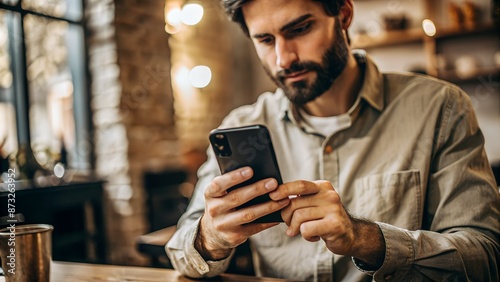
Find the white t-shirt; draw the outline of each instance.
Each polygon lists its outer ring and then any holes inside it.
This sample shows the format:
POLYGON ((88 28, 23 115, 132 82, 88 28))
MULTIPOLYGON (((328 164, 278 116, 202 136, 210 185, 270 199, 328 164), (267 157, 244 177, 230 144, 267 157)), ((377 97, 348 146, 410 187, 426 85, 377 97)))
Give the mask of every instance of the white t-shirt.
POLYGON ((342 114, 337 116, 325 117, 319 117, 310 115, 302 109, 299 110, 303 121, 304 122, 313 128, 316 132, 321 134, 326 137, 334 134, 337 132, 349 127, 351 124, 351 118, 349 113, 342 114))
POLYGON ((350 127, 352 123, 352 119, 351 115, 359 105, 361 99, 359 95, 358 96, 354 103, 349 110, 345 113, 340 115, 328 117, 321 117, 313 116, 309 114, 301 108, 299 108, 299 113, 303 121, 307 124, 315 131, 321 134, 326 137, 330 136, 340 131, 350 127))

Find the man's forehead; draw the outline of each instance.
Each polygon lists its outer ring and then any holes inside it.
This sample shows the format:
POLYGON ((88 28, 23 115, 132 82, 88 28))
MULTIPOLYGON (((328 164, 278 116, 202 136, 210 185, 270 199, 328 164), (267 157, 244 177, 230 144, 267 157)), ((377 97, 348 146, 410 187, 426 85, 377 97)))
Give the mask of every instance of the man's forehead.
POLYGON ((326 14, 323 9, 322 4, 316 1, 308 0, 252 0, 243 6, 242 10, 246 24, 251 34, 255 33, 270 32, 268 30, 274 30, 278 31, 280 28, 293 21, 308 14, 314 16, 320 13, 326 14))

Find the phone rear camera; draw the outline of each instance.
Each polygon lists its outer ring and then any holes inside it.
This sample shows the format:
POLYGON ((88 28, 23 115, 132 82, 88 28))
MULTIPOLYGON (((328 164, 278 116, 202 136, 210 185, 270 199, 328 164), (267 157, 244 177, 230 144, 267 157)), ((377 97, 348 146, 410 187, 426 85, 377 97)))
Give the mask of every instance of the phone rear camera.
POLYGON ((211 137, 214 150, 217 155, 221 157, 228 157, 232 155, 232 153, 226 137, 224 134, 216 134, 211 137))

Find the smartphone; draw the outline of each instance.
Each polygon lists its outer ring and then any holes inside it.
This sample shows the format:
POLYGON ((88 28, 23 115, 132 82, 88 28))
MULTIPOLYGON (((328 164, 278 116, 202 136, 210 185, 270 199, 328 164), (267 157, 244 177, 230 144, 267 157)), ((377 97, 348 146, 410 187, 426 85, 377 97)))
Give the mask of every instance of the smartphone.
MULTIPOLYGON (((228 192, 238 188, 246 186, 266 178, 272 178, 276 179, 279 185, 283 183, 269 132, 265 126, 261 125, 246 126, 234 128, 216 129, 210 132, 209 139, 219 165, 222 174, 247 166, 251 167, 254 173, 252 178, 244 182, 229 188, 228 192)), ((268 222, 283 222, 280 210, 262 217, 254 221, 259 223, 268 222)), ((239 207, 241 208, 267 202, 271 200, 268 194, 264 194, 255 198, 239 207)))

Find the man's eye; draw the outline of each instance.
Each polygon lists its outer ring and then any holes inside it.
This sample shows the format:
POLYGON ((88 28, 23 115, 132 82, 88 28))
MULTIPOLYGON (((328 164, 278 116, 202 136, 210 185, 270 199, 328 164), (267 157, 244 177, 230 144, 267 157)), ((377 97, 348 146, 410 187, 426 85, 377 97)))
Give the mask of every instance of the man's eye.
POLYGON ((300 34, 304 33, 309 30, 309 29, 311 25, 312 24, 309 23, 305 24, 296 28, 295 28, 290 32, 293 34, 300 34))
POLYGON ((259 40, 261 41, 258 41, 262 44, 268 45, 272 43, 273 41, 274 40, 270 37, 266 37, 259 40))

